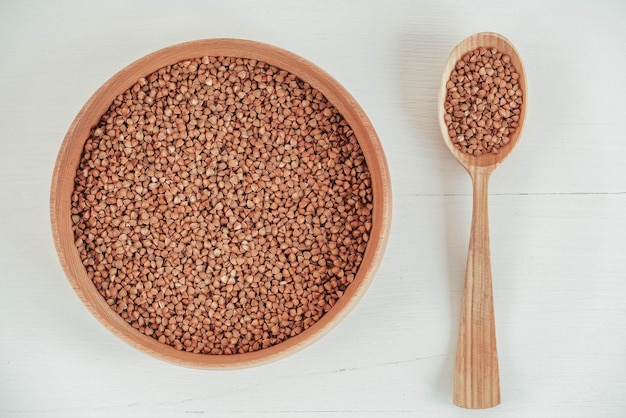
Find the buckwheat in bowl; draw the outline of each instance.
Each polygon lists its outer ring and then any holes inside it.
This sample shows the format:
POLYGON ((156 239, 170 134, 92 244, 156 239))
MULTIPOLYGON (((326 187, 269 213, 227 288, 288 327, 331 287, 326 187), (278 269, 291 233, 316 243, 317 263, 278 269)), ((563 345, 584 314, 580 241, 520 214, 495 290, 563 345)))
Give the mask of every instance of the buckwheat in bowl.
POLYGON ((58 155, 51 186, 51 224, 59 259, 73 288, 91 313, 117 336, 144 352, 177 364, 203 368, 232 368, 256 365, 291 354, 325 334, 354 307, 375 275, 387 242, 391 216, 391 184, 384 153, 373 126, 352 96, 333 78, 307 60, 274 46, 243 40, 213 38, 171 46, 141 58, 114 75, 84 105, 67 132, 58 155))

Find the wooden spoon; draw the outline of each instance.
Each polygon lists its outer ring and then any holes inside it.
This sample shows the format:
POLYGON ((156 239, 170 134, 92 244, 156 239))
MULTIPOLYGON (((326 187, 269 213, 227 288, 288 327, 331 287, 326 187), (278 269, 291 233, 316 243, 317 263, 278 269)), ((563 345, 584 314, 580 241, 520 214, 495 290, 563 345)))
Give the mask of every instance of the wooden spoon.
POLYGON ((457 45, 450 54, 444 70, 438 103, 438 116, 441 130, 445 144, 457 160, 463 165, 470 175, 473 183, 473 202, 472 219, 459 333, 457 348, 456 366, 453 401, 455 405, 466 408, 488 408, 500 404, 500 391, 493 300, 489 237, 488 212, 488 180, 494 169, 506 158, 516 145, 523 127, 527 99, 526 80, 523 64, 513 45, 504 37, 495 33, 478 33, 467 38, 457 45), (495 48, 511 57, 511 61, 519 75, 519 85, 523 93, 523 101, 517 129, 510 137, 510 142, 501 148, 497 154, 490 153, 477 156, 465 153, 453 146, 444 117, 444 107, 447 89, 446 84, 456 64, 466 53, 480 47, 495 48))

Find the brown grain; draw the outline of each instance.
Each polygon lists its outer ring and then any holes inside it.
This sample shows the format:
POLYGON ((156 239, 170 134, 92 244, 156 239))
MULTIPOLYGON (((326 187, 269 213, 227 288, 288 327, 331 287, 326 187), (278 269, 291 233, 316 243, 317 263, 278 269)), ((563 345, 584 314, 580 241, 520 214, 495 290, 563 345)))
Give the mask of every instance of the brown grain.
POLYGON ((518 127, 523 101, 523 93, 519 83, 519 75, 511 61, 511 57, 493 48, 477 48, 464 55, 456 64, 446 85, 447 92, 444 106, 445 112, 444 117, 450 138, 456 148, 465 153, 478 156, 487 153, 497 153, 500 148, 507 145, 518 127))
POLYGON ((108 305, 135 329, 178 350, 214 355, 251 352, 279 343, 309 328, 331 309, 355 278, 368 241, 372 219, 372 193, 370 176, 361 150, 350 126, 320 92, 290 73, 256 60, 222 57, 205 57, 176 63, 138 80, 131 88, 116 98, 87 139, 76 174, 71 213, 76 245, 88 275, 108 305))

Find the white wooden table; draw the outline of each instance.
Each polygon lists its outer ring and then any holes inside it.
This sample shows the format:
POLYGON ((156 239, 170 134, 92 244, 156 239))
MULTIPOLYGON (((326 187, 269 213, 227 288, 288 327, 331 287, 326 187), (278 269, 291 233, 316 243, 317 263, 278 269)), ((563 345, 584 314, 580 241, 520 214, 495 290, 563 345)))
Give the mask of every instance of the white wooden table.
POLYGON ((626 109, 626 3, 619 1, 438 2, 424 1, 186 1, 67 1, 51 2, 3 2, 0 6, 0 377, 0 417, 182 417, 187 416, 244 417, 626 417, 626 109), (394 209, 391 239, 377 277, 363 300, 346 320, 320 341, 289 358, 256 368, 233 371, 201 371, 170 365, 137 351, 112 335, 91 316, 72 291, 55 256, 49 225, 48 202, 52 167, 64 133, 83 103, 112 74, 146 53, 183 41, 211 37, 245 38, 270 43, 304 56, 329 72, 353 94, 372 120, 386 151, 393 181, 394 209), (514 43, 525 61, 529 84, 527 124, 518 148, 492 176, 490 203, 492 257, 503 403, 490 411, 470 412, 451 405, 455 348, 471 211, 471 189, 468 176, 448 153, 440 137, 436 119, 436 93, 445 59, 456 43, 472 33, 488 30, 502 33, 514 43))

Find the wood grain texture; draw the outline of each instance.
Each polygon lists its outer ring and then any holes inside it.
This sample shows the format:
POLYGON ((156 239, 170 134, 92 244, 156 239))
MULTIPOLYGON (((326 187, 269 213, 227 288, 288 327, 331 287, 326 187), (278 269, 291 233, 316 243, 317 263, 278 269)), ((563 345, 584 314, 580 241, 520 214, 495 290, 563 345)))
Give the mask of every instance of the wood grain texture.
POLYGON ((491 174, 513 150, 519 141, 525 123, 527 92, 526 76, 523 63, 514 46, 502 35, 491 32, 481 32, 464 39, 453 49, 448 58, 442 76, 438 99, 438 119, 443 140, 449 150, 470 175, 473 186, 473 195, 472 218, 457 349, 453 400, 455 405, 466 408, 479 409, 494 407, 500 403, 500 388, 493 299, 488 210, 488 185, 491 174), (455 65, 466 53, 479 47, 492 48, 510 56, 513 64, 520 76, 519 83, 524 95, 524 100, 519 117, 519 126, 510 137, 511 141, 496 154, 490 153, 476 156, 465 153, 453 146, 444 117, 445 111, 444 107, 447 89, 446 84, 455 65))
POLYGON ((491 168, 479 167, 471 170, 473 186, 473 203, 471 227, 464 288, 461 310, 461 316, 457 346, 455 379, 453 400, 456 405, 466 408, 481 409, 493 407, 500 403, 500 388, 493 298, 488 211, 488 185, 491 168))

